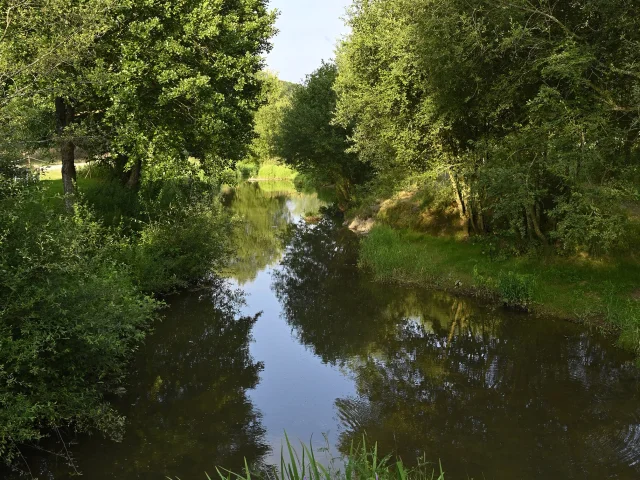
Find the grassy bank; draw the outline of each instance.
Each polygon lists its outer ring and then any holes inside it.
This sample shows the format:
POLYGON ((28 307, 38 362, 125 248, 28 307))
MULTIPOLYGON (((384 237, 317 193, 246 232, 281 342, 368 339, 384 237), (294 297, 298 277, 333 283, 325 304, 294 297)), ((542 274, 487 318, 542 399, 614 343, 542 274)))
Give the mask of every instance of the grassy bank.
POLYGON ((436 237, 407 230, 397 230, 387 226, 376 226, 363 241, 360 256, 360 265, 372 271, 378 280, 422 285, 467 293, 491 298, 516 308, 524 308, 536 313, 549 314, 571 320, 582 321, 619 330, 621 344, 640 353, 640 263, 637 258, 578 259, 536 255, 498 259, 491 258, 485 245, 448 238, 436 237))

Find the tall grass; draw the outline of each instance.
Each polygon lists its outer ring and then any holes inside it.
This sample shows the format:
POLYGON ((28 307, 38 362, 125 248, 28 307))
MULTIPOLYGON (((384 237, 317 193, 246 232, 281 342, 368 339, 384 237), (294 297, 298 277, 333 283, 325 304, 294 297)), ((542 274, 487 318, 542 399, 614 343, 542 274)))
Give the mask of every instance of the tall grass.
MULTIPOLYGON (((253 473, 245 460, 245 472, 239 473, 217 468, 218 480, 250 480, 254 478, 260 478, 272 480, 444 480, 445 476, 440 464, 437 468, 432 464, 421 460, 416 467, 409 468, 400 460, 395 460, 389 455, 381 457, 377 450, 377 443, 369 448, 365 438, 359 446, 352 445, 350 453, 346 458, 334 459, 327 465, 322 464, 316 457, 312 444, 308 446, 301 442, 299 452, 294 449, 287 435, 285 434, 286 444, 281 451, 280 467, 277 472, 272 470, 265 473, 253 473)), ((207 480, 213 480, 208 474, 207 480)))
POLYGON ((269 162, 261 165, 259 169, 257 174, 257 178, 262 179, 292 180, 294 180, 297 174, 295 170, 285 165, 274 163, 269 162))

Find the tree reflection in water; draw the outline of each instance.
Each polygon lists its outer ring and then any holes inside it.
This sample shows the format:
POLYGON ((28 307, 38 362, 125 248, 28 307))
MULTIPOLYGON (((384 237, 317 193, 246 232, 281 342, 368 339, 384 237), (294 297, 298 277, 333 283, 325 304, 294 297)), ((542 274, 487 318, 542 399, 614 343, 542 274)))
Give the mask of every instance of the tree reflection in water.
MULTIPOLYGON (((258 317, 238 317, 243 297, 219 284, 199 296, 189 292, 171 299, 165 317, 138 356, 137 371, 131 377, 134 381, 119 408, 127 414, 127 428, 121 444, 106 440, 98 447, 95 441, 80 439, 73 451, 79 463, 78 467, 92 479, 154 479, 176 476, 183 478, 204 478, 204 472, 215 473, 216 465, 241 470, 245 460, 259 468, 270 450, 266 441, 260 413, 252 404, 246 393, 257 385, 262 365, 254 361, 248 351, 252 328, 258 317)), ((43 472, 43 478, 67 478, 68 468, 51 466, 52 458, 42 458, 42 463, 33 465, 34 472, 43 472)))
POLYGON ((242 285, 255 280, 257 273, 279 261, 284 249, 284 238, 288 228, 294 217, 301 217, 307 214, 317 212, 325 203, 313 192, 307 193, 297 192, 293 183, 284 181, 243 183, 228 191, 225 196, 225 203, 237 219, 234 238, 236 250, 236 255, 229 268, 228 274, 242 285))
POLYGON ((640 473, 640 395, 637 391, 639 376, 629 357, 598 336, 568 323, 505 312, 448 295, 374 284, 355 269, 357 239, 326 220, 316 226, 296 225, 279 272, 274 272, 274 288, 283 307, 284 314, 300 340, 325 361, 340 365, 356 379, 357 397, 335 400, 342 431, 339 448, 344 453, 365 434, 385 453, 393 453, 410 462, 423 454, 434 461, 440 459, 452 478, 637 478, 640 473))

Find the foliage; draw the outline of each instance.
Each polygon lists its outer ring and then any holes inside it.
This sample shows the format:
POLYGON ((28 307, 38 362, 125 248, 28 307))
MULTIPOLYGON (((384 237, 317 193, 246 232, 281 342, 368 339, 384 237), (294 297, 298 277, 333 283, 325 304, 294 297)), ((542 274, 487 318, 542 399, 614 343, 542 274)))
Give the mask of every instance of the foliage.
POLYGON ((514 273, 509 271, 507 272, 501 272, 498 277, 497 289, 504 305, 528 310, 532 302, 535 283, 535 279, 531 275, 514 273))
POLYGON ((399 179, 427 173, 447 184, 463 224, 473 233, 498 235, 524 246, 556 241, 565 251, 600 254, 627 247, 629 240, 628 214, 621 205, 637 200, 640 117, 636 95, 640 77, 637 48, 640 43, 637 6, 623 0, 604 2, 597 0, 560 1, 552 3, 523 0, 505 2, 450 0, 355 0, 348 19, 352 32, 339 48, 336 122, 352 131, 353 149, 362 161, 370 162, 381 179, 399 179))
MULTIPOLYGON (((258 108, 261 83, 259 75, 263 62, 262 54, 269 50, 275 14, 268 12, 265 0, 237 0, 226 2, 203 2, 191 0, 181 2, 159 1, 140 3, 118 0, 58 0, 27 2, 9 0, 1 6, 2 17, 7 19, 7 27, 0 37, 0 116, 19 126, 35 123, 29 119, 49 116, 50 121, 38 123, 42 128, 21 129, 20 148, 23 152, 42 146, 54 146, 58 140, 83 147, 94 156, 108 162, 126 179, 125 169, 130 168, 137 173, 128 177, 133 186, 138 182, 140 168, 146 165, 149 178, 163 178, 187 165, 191 156, 199 157, 206 172, 214 172, 233 161, 244 157, 252 137, 253 113, 258 108), (54 98, 64 103, 68 117, 56 132, 53 116, 54 98)), ((3 141, 0 152, 15 157, 18 152, 3 141)))
POLYGON ((140 289, 146 292, 161 293, 169 293, 188 286, 201 280, 214 271, 219 270, 227 256, 231 230, 227 215, 219 204, 205 204, 201 202, 179 208, 173 208, 163 212, 159 219, 146 222, 141 230, 135 234, 125 247, 122 259, 130 266, 132 275, 140 289))
POLYGON ((114 259, 119 240, 109 234, 85 208, 78 207, 74 215, 61 215, 42 198, 43 192, 36 186, 21 186, 3 179, 0 215, 0 371, 0 456, 9 463, 16 457, 19 444, 41 438, 44 430, 74 425, 78 430, 96 429, 117 438, 123 420, 105 400, 105 395, 118 391, 126 371, 127 361, 140 342, 158 304, 137 289, 127 267, 114 259))
POLYGON ((236 170, 242 179, 246 179, 257 176, 259 168, 259 165, 250 160, 243 160, 236 163, 236 170))
POLYGON ((255 162, 260 164, 266 161, 280 160, 276 148, 276 139, 279 133, 285 112, 290 106, 292 97, 295 91, 301 87, 299 85, 278 79, 276 75, 267 71, 259 74, 263 82, 262 99, 263 103, 256 112, 254 117, 255 125, 254 129, 255 137, 251 145, 251 157, 255 162))
POLYGON ((277 154, 296 170, 311 177, 319 184, 331 184, 335 185, 340 201, 344 203, 352 198, 352 184, 361 181, 366 177, 367 167, 358 161, 355 154, 347 152, 349 129, 333 124, 333 113, 336 107, 337 97, 333 89, 338 74, 336 64, 324 63, 321 67, 307 77, 304 85, 294 91, 290 106, 285 109, 279 133, 275 140, 277 154))

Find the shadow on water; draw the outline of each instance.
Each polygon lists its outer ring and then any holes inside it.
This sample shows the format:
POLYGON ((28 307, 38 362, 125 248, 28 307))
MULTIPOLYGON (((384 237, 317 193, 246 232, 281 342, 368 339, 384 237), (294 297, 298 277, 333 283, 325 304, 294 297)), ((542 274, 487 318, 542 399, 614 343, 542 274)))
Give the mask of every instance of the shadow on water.
MULTIPOLYGON (((122 443, 95 438, 77 438, 71 449, 79 467, 90 479, 162 479, 167 475, 198 480, 218 465, 239 470, 245 459, 259 466, 275 461, 284 429, 304 441, 320 437, 326 427, 333 451, 345 452, 365 435, 385 454, 396 454, 409 464, 420 456, 443 464, 448 478, 529 479, 640 478, 640 377, 631 357, 598 335, 573 324, 503 311, 474 301, 441 293, 376 283, 357 268, 358 239, 327 216, 315 225, 301 220, 323 205, 317 196, 292 192, 286 185, 243 185, 227 194, 226 202, 238 218, 236 233, 239 254, 228 272, 247 293, 246 303, 228 288, 213 288, 208 294, 188 292, 172 299, 163 319, 138 356, 128 393, 118 404, 128 420, 122 443)), ((69 468, 55 457, 30 455, 32 467, 40 478, 69 479, 69 468)))
MULTIPOLYGON (((211 473, 218 464, 240 469, 246 458, 249 463, 259 467, 270 448, 265 442, 260 413, 247 397, 247 391, 257 385, 263 365, 254 361, 249 352, 251 330, 260 315, 251 317, 238 315, 244 298, 226 286, 216 285, 210 292, 185 293, 172 299, 162 321, 140 351, 126 396, 116 403, 127 417, 126 433, 121 444, 101 438, 72 437, 72 450, 77 469, 90 479, 160 479, 180 474, 181 478, 204 478, 204 464, 211 473)), ((33 459, 32 471, 41 478, 68 478, 70 470, 63 458, 48 456, 33 459)))
POLYGON ((611 347, 608 341, 569 323, 507 312, 451 295, 373 283, 353 267, 357 259, 354 237, 325 220, 320 225, 296 225, 280 270, 274 273, 274 289, 283 306, 283 313, 298 338, 326 362, 338 364, 355 382, 356 394, 335 400, 341 431, 337 447, 345 454, 365 434, 383 453, 394 453, 410 463, 424 454, 432 460, 441 459, 449 478, 640 478, 640 395, 638 391, 638 373, 629 356, 611 347))

